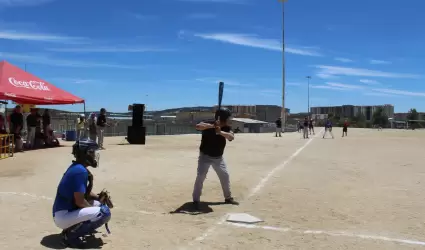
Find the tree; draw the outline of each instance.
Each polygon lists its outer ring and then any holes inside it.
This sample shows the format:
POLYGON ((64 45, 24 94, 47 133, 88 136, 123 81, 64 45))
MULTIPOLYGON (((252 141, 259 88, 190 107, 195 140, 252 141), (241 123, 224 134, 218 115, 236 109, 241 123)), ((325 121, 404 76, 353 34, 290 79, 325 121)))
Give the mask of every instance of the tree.
POLYGON ((411 108, 413 109, 410 109, 407 116, 407 120, 418 120, 419 116, 419 115, 416 109, 415 108, 411 108))
POLYGON ((328 115, 328 119, 332 122, 334 126, 339 126, 340 116, 338 114, 330 113, 328 115))
POLYGON ((359 112, 356 116, 354 116, 351 120, 353 124, 354 126, 354 123, 357 127, 361 128, 366 127, 366 118, 363 114, 359 112))
POLYGON ((386 127, 388 124, 389 123, 387 114, 385 113, 383 108, 381 107, 380 107, 373 113, 372 118, 372 123, 373 125, 377 125, 382 127, 386 127))
POLYGON ((415 108, 411 108, 408 113, 407 117, 407 121, 408 121, 412 128, 412 129, 416 128, 416 124, 417 125, 415 120, 419 120, 419 115, 416 109, 415 108), (411 121, 412 120, 414 121, 411 121))

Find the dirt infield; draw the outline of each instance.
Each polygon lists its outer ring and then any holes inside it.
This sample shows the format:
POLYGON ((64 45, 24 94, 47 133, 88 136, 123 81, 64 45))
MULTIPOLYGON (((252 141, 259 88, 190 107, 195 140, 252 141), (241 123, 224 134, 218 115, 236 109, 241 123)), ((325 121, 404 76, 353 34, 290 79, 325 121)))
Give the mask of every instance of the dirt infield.
MULTIPOLYGON (((396 250, 425 248, 425 190, 424 186, 425 172, 423 161, 425 132, 398 130, 381 131, 360 129, 349 129, 349 137, 341 138, 341 129, 334 129, 335 139, 322 139, 321 134, 310 140, 301 139, 300 133, 288 133, 277 139, 270 134, 238 134, 234 142, 229 143, 225 155, 231 175, 233 195, 242 202, 240 206, 222 205, 222 191, 217 177, 212 168, 205 183, 202 200, 206 202, 203 214, 169 213, 191 201, 200 136, 196 135, 164 136, 149 136, 145 146, 121 145, 123 138, 106 138, 107 149, 101 153, 101 168, 94 170, 96 191, 108 187, 116 207, 112 211, 110 226, 112 234, 107 237, 101 237, 104 243, 102 249, 313 249, 376 249, 396 250), (247 212, 266 221, 253 226, 226 223, 223 219, 228 212, 247 212)), ((51 209, 58 182, 72 159, 70 144, 65 147, 27 152, 0 162, 0 249, 63 249, 59 243, 57 234, 61 231, 53 224, 51 209)))

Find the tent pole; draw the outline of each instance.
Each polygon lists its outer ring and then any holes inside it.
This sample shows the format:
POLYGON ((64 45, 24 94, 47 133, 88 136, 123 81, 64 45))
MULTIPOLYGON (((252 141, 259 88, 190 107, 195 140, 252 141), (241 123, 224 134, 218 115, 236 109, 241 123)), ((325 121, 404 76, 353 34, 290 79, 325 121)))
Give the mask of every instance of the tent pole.
POLYGON ((84 114, 86 117, 86 106, 85 101, 83 102, 84 108, 84 114))

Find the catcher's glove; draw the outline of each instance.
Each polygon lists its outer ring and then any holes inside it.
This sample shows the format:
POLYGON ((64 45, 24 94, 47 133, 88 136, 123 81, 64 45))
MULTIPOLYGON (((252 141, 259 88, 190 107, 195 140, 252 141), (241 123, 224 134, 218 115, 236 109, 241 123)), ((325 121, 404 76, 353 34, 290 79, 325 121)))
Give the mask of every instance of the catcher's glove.
POLYGON ((113 204, 110 196, 108 191, 104 190, 103 190, 98 194, 99 198, 99 202, 102 204, 103 204, 107 205, 109 208, 113 208, 113 204))

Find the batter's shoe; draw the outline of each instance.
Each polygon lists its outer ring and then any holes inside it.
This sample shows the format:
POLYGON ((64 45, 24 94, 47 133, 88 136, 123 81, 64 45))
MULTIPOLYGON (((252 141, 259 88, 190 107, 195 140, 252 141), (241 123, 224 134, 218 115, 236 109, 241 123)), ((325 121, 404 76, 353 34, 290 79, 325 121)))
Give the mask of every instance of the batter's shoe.
POLYGON ((239 202, 235 201, 234 198, 229 198, 225 199, 225 204, 238 205, 239 205, 239 202))
POLYGON ((192 204, 192 209, 197 211, 200 210, 200 202, 198 201, 193 201, 192 204))

